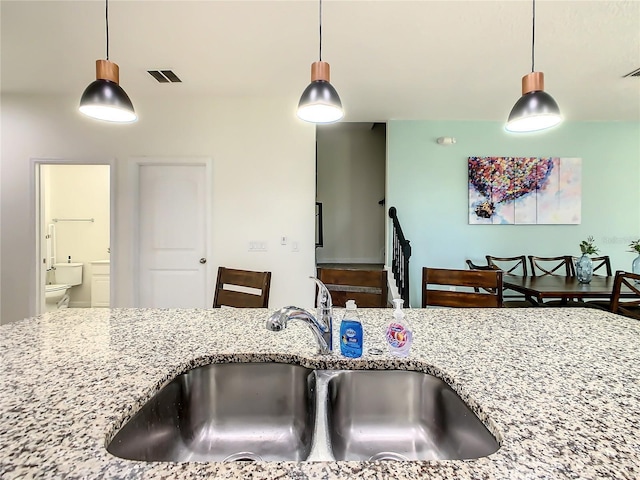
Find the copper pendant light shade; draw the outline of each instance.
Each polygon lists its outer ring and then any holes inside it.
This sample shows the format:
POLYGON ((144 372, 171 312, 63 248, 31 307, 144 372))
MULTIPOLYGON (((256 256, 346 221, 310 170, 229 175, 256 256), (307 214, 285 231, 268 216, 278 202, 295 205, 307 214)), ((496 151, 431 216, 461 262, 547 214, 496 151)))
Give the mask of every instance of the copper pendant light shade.
POLYGON ((516 103, 512 109, 505 127, 507 131, 520 133, 537 131, 553 127, 562 122, 562 117, 558 106, 553 97, 544 91, 544 73, 534 71, 535 25, 535 0, 533 0, 533 28, 532 51, 532 72, 526 75, 522 79, 522 96, 516 103))
POLYGON ((311 81, 323 81, 330 82, 330 65, 326 62, 321 61, 317 61, 312 63, 311 70, 311 81))
POLYGON ((107 60, 96 60, 96 80, 87 87, 82 95, 79 108, 80 112, 90 117, 100 120, 121 123, 131 123, 137 120, 133 105, 127 94, 119 85, 119 69, 118 65, 107 60))
POLYGON ((85 115, 98 120, 120 123, 128 123, 135 122, 137 118, 133 105, 127 94, 119 85, 119 68, 117 64, 108 60, 109 45, 108 28, 108 0, 106 0, 107 50, 107 60, 96 60, 96 80, 85 89, 80 102, 79 111, 85 115))
POLYGON ((311 69, 311 82, 302 95, 299 102, 297 116, 303 120, 314 123, 332 123, 340 120, 344 115, 341 101, 337 92, 330 82, 330 65, 326 62, 319 61, 313 63, 311 69))
POLYGON ((301 97, 298 105, 297 116, 302 120, 318 124, 333 123, 338 121, 343 118, 344 114, 341 101, 337 92, 330 82, 330 65, 326 62, 322 61, 321 51, 322 47, 322 28, 321 24, 322 12, 322 0, 320 0, 320 60, 312 64, 311 69, 311 82, 304 91, 301 97))
POLYGON ((110 81, 119 84, 119 67, 116 63, 106 60, 96 60, 96 78, 110 81))

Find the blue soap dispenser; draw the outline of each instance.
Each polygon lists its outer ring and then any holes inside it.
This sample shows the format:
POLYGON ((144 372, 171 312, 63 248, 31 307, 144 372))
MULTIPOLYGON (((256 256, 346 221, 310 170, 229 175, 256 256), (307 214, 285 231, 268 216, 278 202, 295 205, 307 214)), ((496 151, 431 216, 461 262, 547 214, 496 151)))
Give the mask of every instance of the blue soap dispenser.
POLYGON ((355 358, 361 357, 363 349, 363 328, 358 315, 357 306, 354 300, 348 300, 346 303, 346 309, 340 327, 340 344, 341 354, 346 357, 355 358))

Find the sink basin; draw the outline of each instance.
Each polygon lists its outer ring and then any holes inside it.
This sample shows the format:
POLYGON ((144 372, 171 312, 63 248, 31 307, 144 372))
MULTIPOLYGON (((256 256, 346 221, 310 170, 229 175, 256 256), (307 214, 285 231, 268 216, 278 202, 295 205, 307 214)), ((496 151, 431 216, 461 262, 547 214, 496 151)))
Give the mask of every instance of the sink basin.
POLYGON ((328 436, 332 455, 337 460, 422 460, 445 459, 471 459, 489 455, 499 449, 499 444, 473 412, 447 384, 436 377, 424 373, 398 370, 382 371, 363 370, 359 371, 343 371, 330 378, 327 387, 326 411, 328 436))
POLYGON ((471 459, 489 455, 499 448, 498 443, 472 411, 446 383, 436 377, 420 372, 397 370, 314 370, 285 363, 224 363, 199 367, 178 376, 151 398, 117 433, 106 449, 112 454, 125 459, 149 461, 336 461, 471 459))
POLYGON ((109 444, 107 450, 115 456, 133 460, 156 461, 268 461, 305 460, 310 452, 315 422, 315 406, 312 370, 296 365, 276 363, 226 363, 199 367, 178 376, 151 398, 131 420, 124 425, 109 444))

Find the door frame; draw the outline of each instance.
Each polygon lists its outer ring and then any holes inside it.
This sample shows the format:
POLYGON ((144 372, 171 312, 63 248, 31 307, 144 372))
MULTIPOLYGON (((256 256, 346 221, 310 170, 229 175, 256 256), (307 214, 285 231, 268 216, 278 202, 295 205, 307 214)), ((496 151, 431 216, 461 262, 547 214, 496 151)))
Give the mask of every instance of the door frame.
POLYGON ((213 159, 209 157, 181 157, 139 156, 130 158, 129 165, 129 176, 131 180, 133 210, 131 215, 132 223, 131 227, 132 237, 131 254, 132 262, 133 290, 132 294, 133 304, 136 308, 140 306, 140 293, 139 289, 140 271, 139 265, 140 261, 139 253, 140 249, 140 170, 142 166, 205 166, 205 185, 207 186, 205 194, 205 215, 206 219, 205 232, 206 237, 204 257, 207 259, 205 275, 206 281, 206 290, 211 296, 211 302, 213 304, 214 282, 212 254, 212 230, 213 192, 213 159))
POLYGON ((117 254, 116 187, 116 158, 102 159, 70 158, 30 158, 30 179, 29 183, 30 213, 33 220, 29 234, 33 253, 30 260, 31 284, 29 290, 29 315, 33 316, 44 313, 44 287, 46 280, 46 271, 44 279, 41 264, 42 241, 41 194, 41 165, 106 165, 110 166, 109 181, 110 239, 110 307, 115 307, 117 300, 117 293, 111 286, 117 272, 117 254))
MULTIPOLYGON (((318 262, 318 248, 315 253, 315 264, 357 264, 361 263, 386 265, 389 260, 388 249, 388 204, 387 200, 388 180, 388 145, 387 122, 343 122, 333 131, 348 136, 358 135, 367 130, 372 131, 380 126, 384 126, 384 144, 383 149, 377 150, 384 155, 384 161, 379 172, 382 176, 382 200, 376 197, 376 202, 382 207, 378 213, 366 217, 381 221, 380 247, 377 252, 366 257, 362 256, 356 257, 352 252, 349 256, 335 255, 335 251, 330 259, 320 253, 321 260, 318 262), (368 124, 373 126, 367 128, 368 124)), ((329 224, 336 223, 335 218, 336 214, 335 195, 331 192, 326 191, 328 185, 335 183, 335 177, 340 174, 332 170, 328 179, 326 165, 321 169, 319 158, 319 153, 326 152, 326 147, 331 142, 317 140, 322 132, 331 132, 334 127, 322 125, 316 125, 315 158, 315 196, 316 204, 321 203, 323 207, 322 213, 324 217, 323 240, 322 248, 330 249, 336 244, 335 229, 327 228, 329 224)), ((353 209, 349 209, 347 221, 351 222, 354 217, 353 209)), ((334 151, 332 155, 324 155, 335 159, 336 155, 334 151)), ((345 158, 351 162, 351 157, 345 158)), ((318 211, 316 206, 316 220, 318 211)))

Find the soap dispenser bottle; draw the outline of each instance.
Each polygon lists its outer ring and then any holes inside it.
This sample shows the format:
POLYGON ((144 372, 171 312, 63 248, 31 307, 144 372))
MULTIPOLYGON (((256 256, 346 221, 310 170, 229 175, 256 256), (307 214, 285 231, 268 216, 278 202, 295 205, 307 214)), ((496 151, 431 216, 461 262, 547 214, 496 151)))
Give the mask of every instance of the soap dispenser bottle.
POLYGON ((413 339, 413 333, 402 309, 403 303, 403 299, 393 299, 394 306, 393 319, 386 329, 386 339, 389 346, 389 350, 390 354, 400 357, 404 357, 408 356, 413 339))
POLYGON ((357 306, 354 300, 348 300, 346 303, 346 309, 340 327, 340 344, 341 354, 346 357, 355 358, 361 357, 363 349, 363 329, 358 315, 357 306))

